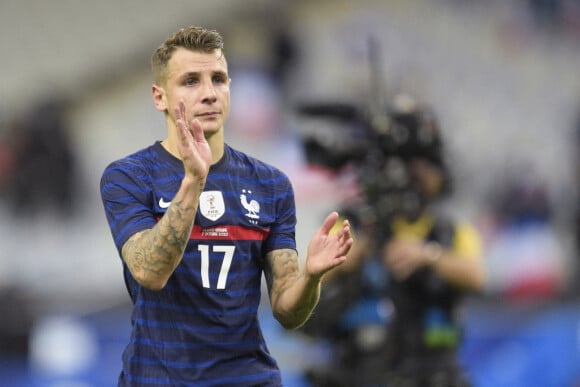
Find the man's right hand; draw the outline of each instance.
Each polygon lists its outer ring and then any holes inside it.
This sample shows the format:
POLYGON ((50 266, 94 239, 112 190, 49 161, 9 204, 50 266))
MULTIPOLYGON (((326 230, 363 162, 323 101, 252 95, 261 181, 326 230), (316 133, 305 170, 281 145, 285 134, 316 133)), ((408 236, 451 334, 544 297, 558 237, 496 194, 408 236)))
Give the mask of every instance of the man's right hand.
POLYGON ((179 106, 175 109, 176 123, 178 133, 178 148, 181 156, 185 171, 185 175, 204 180, 208 175, 211 164, 212 157, 210 147, 204 135, 200 122, 195 118, 188 124, 187 120, 185 103, 180 101, 179 106))

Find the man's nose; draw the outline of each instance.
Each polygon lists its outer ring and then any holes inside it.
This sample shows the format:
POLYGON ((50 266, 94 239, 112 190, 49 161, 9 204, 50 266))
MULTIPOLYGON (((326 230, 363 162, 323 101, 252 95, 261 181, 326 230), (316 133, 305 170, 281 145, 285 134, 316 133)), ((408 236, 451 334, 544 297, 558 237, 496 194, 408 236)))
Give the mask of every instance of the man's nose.
POLYGON ((204 82, 202 86, 202 91, 203 101, 214 102, 217 98, 217 94, 214 86, 212 82, 208 81, 209 82, 204 82))

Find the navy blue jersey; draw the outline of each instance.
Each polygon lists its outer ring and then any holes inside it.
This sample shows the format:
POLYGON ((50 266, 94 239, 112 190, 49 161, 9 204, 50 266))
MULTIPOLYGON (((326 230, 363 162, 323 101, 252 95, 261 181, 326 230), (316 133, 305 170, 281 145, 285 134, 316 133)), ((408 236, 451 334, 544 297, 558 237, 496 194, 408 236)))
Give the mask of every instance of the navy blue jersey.
MULTIPOLYGON (((293 189, 287 176, 277 169, 226 145, 223 158, 211 167, 199 204, 194 226, 182 260, 162 291, 152 291, 138 285, 124 264, 124 277, 133 305, 131 339, 123 354, 123 370, 119 379, 119 386, 281 386, 281 377, 277 364, 268 351, 257 318, 265 254, 276 249, 296 249, 295 238, 296 215, 293 189)), ((112 163, 105 169, 101 181, 101 194, 107 218, 119 253, 127 239, 137 232, 153 227, 163 214, 179 188, 184 172, 182 162, 170 154, 158 142, 125 158, 112 163)))

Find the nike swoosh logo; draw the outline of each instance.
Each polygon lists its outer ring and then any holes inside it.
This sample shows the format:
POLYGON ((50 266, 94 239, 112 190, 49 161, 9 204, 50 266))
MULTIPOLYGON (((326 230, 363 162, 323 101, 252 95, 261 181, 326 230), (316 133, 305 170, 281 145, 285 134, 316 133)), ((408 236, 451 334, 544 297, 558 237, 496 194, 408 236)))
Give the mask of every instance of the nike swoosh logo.
POLYGON ((171 203, 171 201, 167 202, 162 198, 160 198, 158 203, 160 208, 161 208, 165 209, 169 207, 171 203))

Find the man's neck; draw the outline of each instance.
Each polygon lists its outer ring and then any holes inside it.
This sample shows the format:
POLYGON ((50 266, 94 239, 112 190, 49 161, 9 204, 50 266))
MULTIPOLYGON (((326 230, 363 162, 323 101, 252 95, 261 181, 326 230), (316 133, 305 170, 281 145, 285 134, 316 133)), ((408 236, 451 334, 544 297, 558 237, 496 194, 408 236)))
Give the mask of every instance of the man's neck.
MULTIPOLYGON (((223 157, 224 151, 224 142, 223 131, 212 134, 207 140, 211 150, 212 156, 212 165, 216 163, 223 157)), ((175 157, 181 160, 182 158, 177 145, 177 138, 173 137, 169 137, 161 142, 161 145, 171 154, 175 157)))

